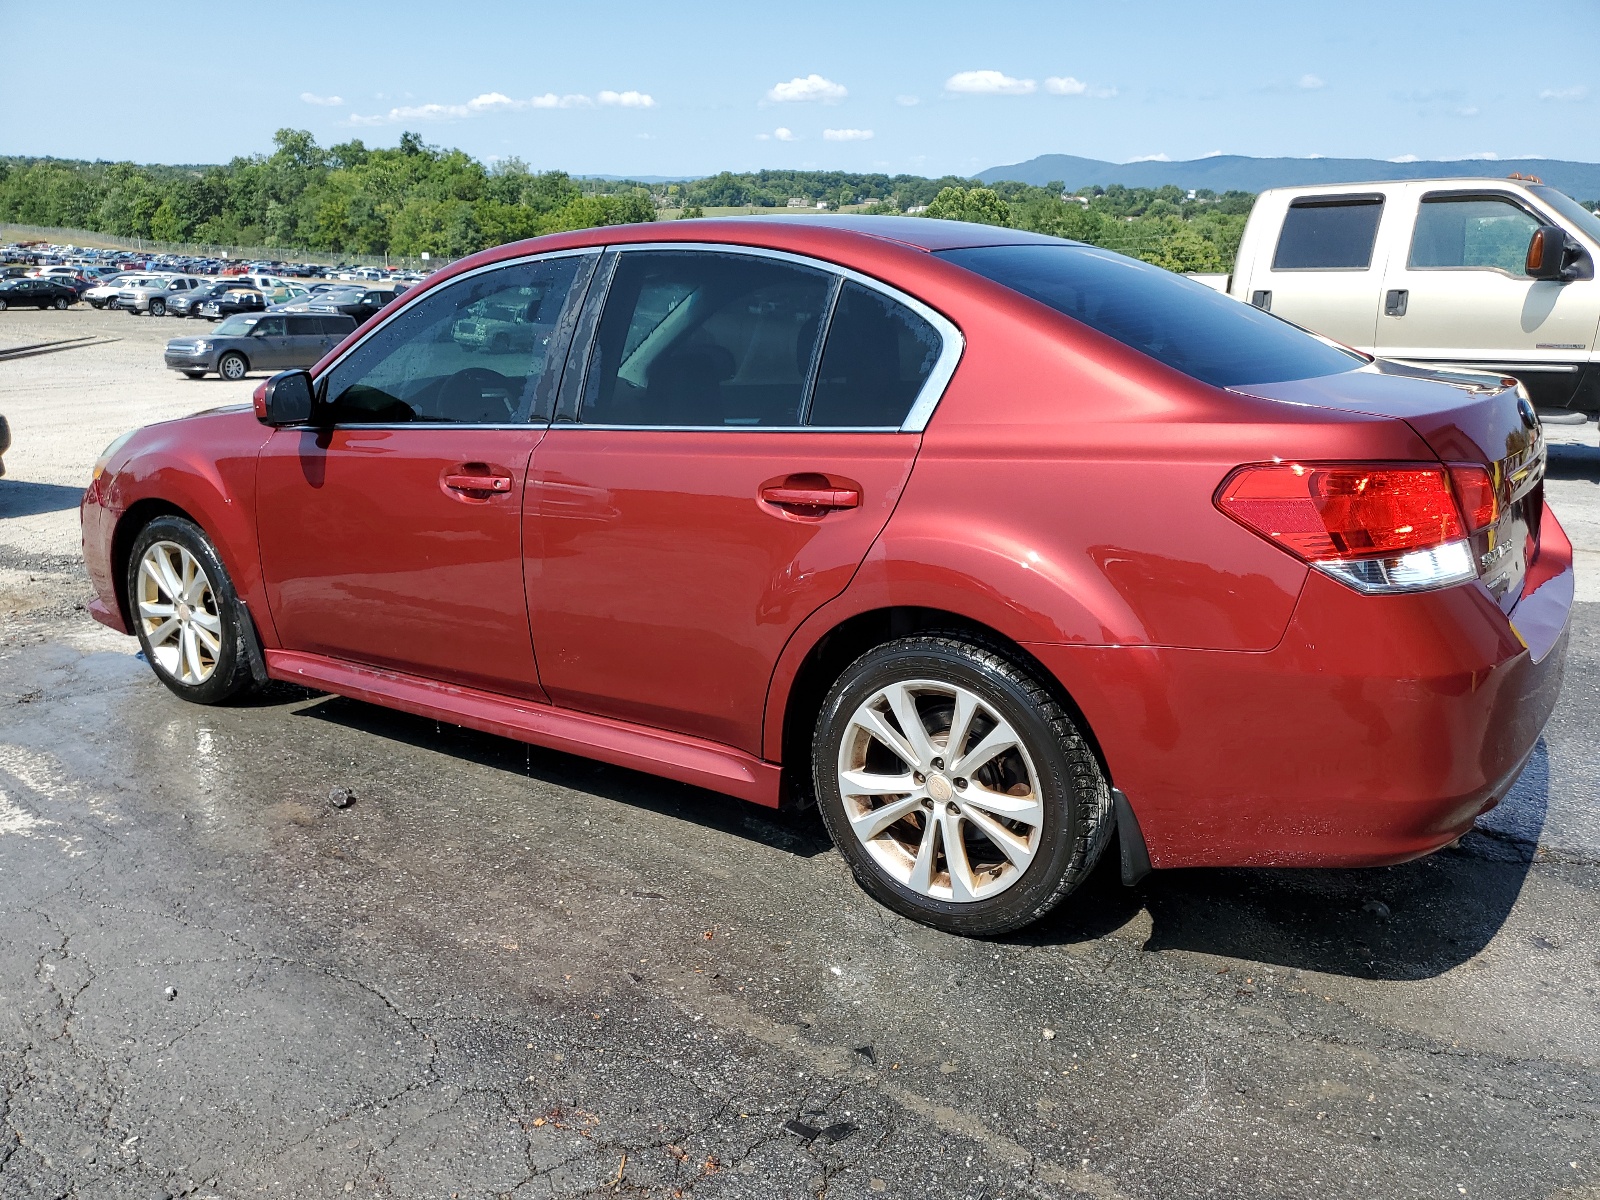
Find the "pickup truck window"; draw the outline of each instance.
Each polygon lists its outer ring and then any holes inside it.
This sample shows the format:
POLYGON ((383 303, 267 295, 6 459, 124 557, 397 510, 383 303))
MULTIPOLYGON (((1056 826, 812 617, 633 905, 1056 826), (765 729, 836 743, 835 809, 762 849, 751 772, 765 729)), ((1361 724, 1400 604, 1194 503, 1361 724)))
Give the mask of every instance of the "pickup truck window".
POLYGON ((1272 265, 1273 270, 1300 269, 1369 269, 1383 205, 1381 196, 1332 198, 1303 199, 1291 202, 1281 230, 1272 265))
POLYGON ((1578 230, 1597 242, 1600 242, 1600 217, 1562 192, 1547 185, 1532 185, 1529 190, 1563 217, 1571 222, 1578 230))
POLYGON ((1408 265, 1414 269, 1492 269, 1518 276, 1524 275, 1527 247, 1538 222, 1527 211, 1507 200, 1482 197, 1452 196, 1424 197, 1420 206, 1412 241, 1408 265))
POLYGON ((1099 248, 1067 244, 1057 246, 1033 244, 956 249, 938 252, 939 256, 1046 305, 1166 365, 1212 386, 1229 387, 1332 375, 1358 368, 1366 358, 1335 348, 1298 327, 1174 273, 1099 248))

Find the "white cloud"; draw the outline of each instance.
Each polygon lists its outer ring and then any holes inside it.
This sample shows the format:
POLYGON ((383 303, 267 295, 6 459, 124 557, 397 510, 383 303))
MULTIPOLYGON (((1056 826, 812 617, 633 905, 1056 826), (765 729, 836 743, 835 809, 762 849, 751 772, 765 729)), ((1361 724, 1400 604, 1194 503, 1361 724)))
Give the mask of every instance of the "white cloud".
POLYGON ((1156 154, 1141 156, 1126 160, 1130 163, 1145 162, 1168 162, 1172 161, 1166 153, 1158 153, 1156 154))
POLYGON ((802 77, 798 76, 789 81, 776 84, 767 92, 767 100, 774 102, 811 102, 836 103, 846 98, 848 94, 847 88, 815 73, 802 77))
POLYGON ((1089 89, 1087 84, 1073 77, 1049 77, 1044 80, 1044 90, 1050 94, 1059 95, 1082 95, 1089 89))
POLYGON ((920 101, 918 97, 913 95, 900 95, 896 96, 896 104, 903 107, 910 107, 918 105, 920 101))
MULTIPOLYGON (((584 94, 564 94, 547 93, 524 99, 515 99, 498 92, 481 93, 463 104, 446 104, 434 103, 393 107, 383 114, 367 115, 352 114, 348 119, 349 125, 374 126, 409 121, 452 121, 488 113, 520 111, 532 109, 579 108, 594 107, 596 100, 584 94)), ((636 91, 617 92, 604 90, 598 94, 598 104, 629 108, 653 108, 657 103, 650 95, 636 91)))
POLYGON ((1315 90, 1320 89, 1326 86, 1325 81, 1317 75, 1308 73, 1301 76, 1297 82, 1297 87, 1304 90, 1315 90))
POLYGON ((799 140, 797 136, 787 127, 779 127, 774 131, 772 136, 777 140, 785 142, 790 142, 799 140))
MULTIPOLYGON (((1501 157, 1496 153, 1487 151, 1462 156, 1466 160, 1472 160, 1495 161, 1501 157)), ((1533 156, 1517 156, 1520 157, 1535 157, 1533 156)))
POLYGON ((823 134, 824 140, 835 141, 861 141, 870 140, 875 136, 872 130, 845 128, 843 129, 824 129, 823 134))
POLYGON ((1390 158, 1389 162, 1398 164, 1411 163, 1421 161, 1420 156, 1413 153, 1390 158))
POLYGON ((1478 116, 1480 112, 1479 108, 1475 106, 1464 106, 1455 110, 1455 114, 1460 117, 1469 118, 1478 116))
POLYGON ((1203 158, 1211 158, 1224 156, 1225 152, 1219 149, 1211 151, 1201 156, 1203 158))
POLYGON ((314 105, 331 107, 344 105, 343 99, 337 95, 319 96, 310 92, 301 92, 300 99, 305 103, 314 105))
POLYGON ((653 108, 657 104, 651 95, 632 90, 623 92, 601 91, 598 95, 598 101, 602 105, 630 108, 653 108))
POLYGON ((1539 99, 1543 100, 1564 101, 1581 101, 1588 97, 1588 86, 1579 85, 1571 87, 1558 89, 1544 89, 1539 94, 1539 99))
POLYGON ((1034 93, 1036 87, 1035 80, 1014 78, 995 70, 975 70, 956 73, 947 79, 944 86, 946 91, 964 94, 988 94, 1021 95, 1034 93))

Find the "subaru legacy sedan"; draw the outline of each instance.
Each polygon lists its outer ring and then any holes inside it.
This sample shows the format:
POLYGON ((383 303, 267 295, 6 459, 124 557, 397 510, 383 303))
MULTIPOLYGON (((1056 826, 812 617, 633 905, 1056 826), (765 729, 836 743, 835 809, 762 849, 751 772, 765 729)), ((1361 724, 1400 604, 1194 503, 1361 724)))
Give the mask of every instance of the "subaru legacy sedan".
POLYGON ((1394 864, 1447 846, 1507 792, 1533 750, 1559 693, 1573 590, 1572 547, 1544 500, 1545 446, 1532 408, 1509 377, 1425 372, 1376 362, 1166 271, 1082 243, 916 217, 769 218, 591 229, 504 246, 455 264, 383 311, 309 370, 276 374, 243 406, 148 427, 117 440, 97 462, 81 513, 96 618, 138 640, 160 682, 188 701, 216 705, 274 678, 654 773, 770 806, 814 804, 865 891, 901 913, 954 932, 990 937, 1035 920, 1072 892, 1113 844, 1128 882, 1154 867, 1394 864), (480 340, 458 332, 509 313, 530 336, 480 340))

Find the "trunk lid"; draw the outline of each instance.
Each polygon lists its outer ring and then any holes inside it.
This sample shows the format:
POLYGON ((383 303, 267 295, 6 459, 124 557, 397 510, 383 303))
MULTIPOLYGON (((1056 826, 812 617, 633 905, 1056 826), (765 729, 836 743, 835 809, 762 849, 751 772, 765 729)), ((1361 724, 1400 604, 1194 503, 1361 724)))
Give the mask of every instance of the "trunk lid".
POLYGON ((1499 518, 1493 525, 1472 535, 1471 543, 1480 580, 1503 610, 1509 613, 1519 599, 1526 573, 1537 556, 1547 450, 1536 412, 1513 379, 1493 373, 1427 370, 1379 360, 1357 370, 1320 378, 1242 386, 1232 390, 1261 398, 1405 420, 1444 463, 1473 463, 1489 468, 1499 497, 1499 518))

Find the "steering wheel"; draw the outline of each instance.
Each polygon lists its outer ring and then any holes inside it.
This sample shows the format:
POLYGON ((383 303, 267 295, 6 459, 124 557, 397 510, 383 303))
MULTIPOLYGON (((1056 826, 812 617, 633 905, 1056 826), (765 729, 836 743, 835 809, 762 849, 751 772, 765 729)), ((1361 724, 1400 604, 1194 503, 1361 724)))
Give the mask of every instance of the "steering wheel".
POLYGON ((445 380, 440 390, 438 402, 441 414, 465 423, 493 423, 514 418, 521 399, 521 389, 515 381, 488 368, 468 367, 456 372, 445 380))

